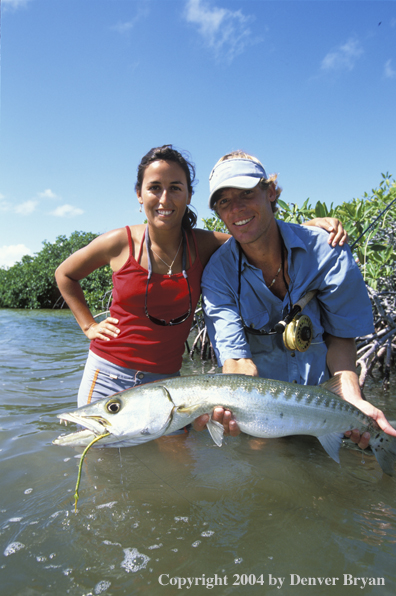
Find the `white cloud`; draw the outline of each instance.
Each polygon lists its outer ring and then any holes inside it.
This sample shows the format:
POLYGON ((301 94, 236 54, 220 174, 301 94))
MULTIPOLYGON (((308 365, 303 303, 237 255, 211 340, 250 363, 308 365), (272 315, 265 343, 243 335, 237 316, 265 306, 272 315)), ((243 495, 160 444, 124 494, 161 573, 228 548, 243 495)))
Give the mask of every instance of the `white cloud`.
MULTIPOLYGON (((0 193, 0 211, 5 212, 12 212, 18 215, 27 216, 35 212, 42 201, 48 200, 53 201, 62 199, 49 188, 41 192, 37 192, 35 199, 27 200, 17 205, 13 205, 11 202, 7 201, 5 196, 0 193)), ((75 207, 69 204, 65 204, 58 207, 49 214, 58 217, 72 218, 83 214, 85 212, 81 208, 75 207)))
POLYGON ((38 196, 42 199, 57 199, 61 198, 59 197, 50 189, 46 189, 45 191, 41 192, 38 193, 38 196))
POLYGON ((15 9, 26 6, 30 0, 2 0, 3 6, 6 8, 10 8, 15 9))
POLYGON ((133 20, 126 22, 120 22, 113 26, 112 29, 122 34, 129 32, 134 26, 136 21, 134 18, 133 20))
POLYGON ((356 62, 363 53, 363 50, 358 40, 354 39, 351 39, 343 45, 328 53, 323 60, 320 68, 327 71, 334 70, 332 71, 346 70, 351 71, 354 67, 356 62))
POLYGON ((29 215, 34 212, 38 204, 38 201, 32 200, 28 200, 18 205, 14 208, 15 213, 22 215, 29 215))
POLYGON ((64 205, 58 207, 53 211, 50 214, 59 217, 74 217, 80 215, 81 215, 85 212, 81 209, 68 204, 64 204, 64 205))
POLYGON ((3 211, 9 211, 11 207, 10 206, 9 202, 6 201, 4 195, 0 194, 0 210, 3 211))
POLYGON ((4 246, 0 247, 0 267, 10 267, 20 260, 23 256, 28 254, 33 255, 32 251, 27 247, 23 244, 14 245, 4 246))
POLYGON ((125 34, 132 30, 135 26, 137 22, 144 18, 148 16, 149 12, 147 4, 148 4, 147 0, 143 4, 139 4, 136 15, 132 19, 128 21, 123 22, 119 22, 115 25, 110 28, 114 30, 121 34, 125 34))
POLYGON ((248 23, 252 21, 253 17, 244 15, 241 10, 233 11, 229 9, 212 6, 208 3, 201 0, 187 0, 186 4, 185 17, 188 22, 196 26, 205 43, 215 54, 217 58, 224 58, 231 62, 235 56, 243 52, 247 45, 252 44, 251 33, 248 23))
POLYGON ((396 78, 396 72, 392 67, 390 58, 386 63, 384 69, 384 73, 386 78, 392 78, 390 79, 396 78))

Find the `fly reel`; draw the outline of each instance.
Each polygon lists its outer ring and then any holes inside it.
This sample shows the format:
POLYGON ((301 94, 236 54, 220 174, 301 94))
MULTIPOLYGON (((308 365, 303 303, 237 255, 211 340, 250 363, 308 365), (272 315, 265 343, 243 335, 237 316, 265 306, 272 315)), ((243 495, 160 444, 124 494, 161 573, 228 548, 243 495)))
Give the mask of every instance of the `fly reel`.
POLYGON ((296 350, 300 352, 304 352, 307 350, 311 343, 313 335, 313 326, 310 318, 306 315, 299 314, 288 324, 286 326, 283 333, 283 340, 287 349, 292 351, 296 350))

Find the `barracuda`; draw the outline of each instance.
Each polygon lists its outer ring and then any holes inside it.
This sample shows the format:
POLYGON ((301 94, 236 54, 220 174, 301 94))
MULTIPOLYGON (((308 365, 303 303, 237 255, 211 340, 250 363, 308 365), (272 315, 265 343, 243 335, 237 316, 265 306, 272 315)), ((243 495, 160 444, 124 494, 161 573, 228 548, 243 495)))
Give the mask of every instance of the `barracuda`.
MULTIPOLYGON (((371 436, 370 445, 379 464, 384 472, 391 475, 396 457, 396 439, 380 430, 375 421, 337 395, 340 391, 338 378, 334 377, 321 386, 307 386, 243 375, 207 374, 166 379, 127 390, 100 400, 71 412, 58 415, 62 423, 73 422, 83 427, 80 431, 58 437, 54 442, 58 445, 87 446, 95 437, 109 433, 99 444, 114 447, 137 445, 171 433, 185 426, 204 413, 211 413, 217 405, 231 410, 241 430, 245 433, 256 437, 273 438, 295 435, 309 435, 317 437, 329 456, 339 463, 339 451, 344 432, 357 428, 360 432, 369 431, 371 436)), ((223 438, 223 426, 211 420, 207 427, 216 445, 221 446, 223 438)))

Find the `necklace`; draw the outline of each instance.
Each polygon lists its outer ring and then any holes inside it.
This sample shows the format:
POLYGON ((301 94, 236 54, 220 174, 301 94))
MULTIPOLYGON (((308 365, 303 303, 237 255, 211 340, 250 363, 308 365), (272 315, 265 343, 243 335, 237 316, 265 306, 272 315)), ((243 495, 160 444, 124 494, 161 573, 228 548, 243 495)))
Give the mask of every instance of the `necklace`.
POLYGON ((275 276, 269 285, 266 286, 270 289, 272 287, 276 280, 282 268, 283 262, 284 261, 282 261, 279 267, 275 276))
POLYGON ((172 272, 172 268, 179 253, 183 238, 183 236, 180 241, 178 249, 174 258, 171 264, 170 265, 165 261, 153 250, 152 246, 151 245, 151 249, 155 256, 159 259, 169 268, 167 274, 167 275, 171 276, 173 274, 172 272))
POLYGON ((283 268, 284 264, 284 248, 283 241, 282 239, 281 254, 281 263, 273 279, 269 285, 267 285, 268 289, 270 289, 273 285, 275 282, 280 272, 283 268))

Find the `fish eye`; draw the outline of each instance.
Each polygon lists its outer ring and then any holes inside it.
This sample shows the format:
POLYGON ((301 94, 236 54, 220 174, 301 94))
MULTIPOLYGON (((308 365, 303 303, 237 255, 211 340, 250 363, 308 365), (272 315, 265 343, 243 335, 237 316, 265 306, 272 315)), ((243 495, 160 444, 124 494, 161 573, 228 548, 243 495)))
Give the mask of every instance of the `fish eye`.
POLYGON ((122 406, 121 401, 117 399, 113 399, 106 403, 106 408, 109 413, 114 414, 119 412, 122 406))

